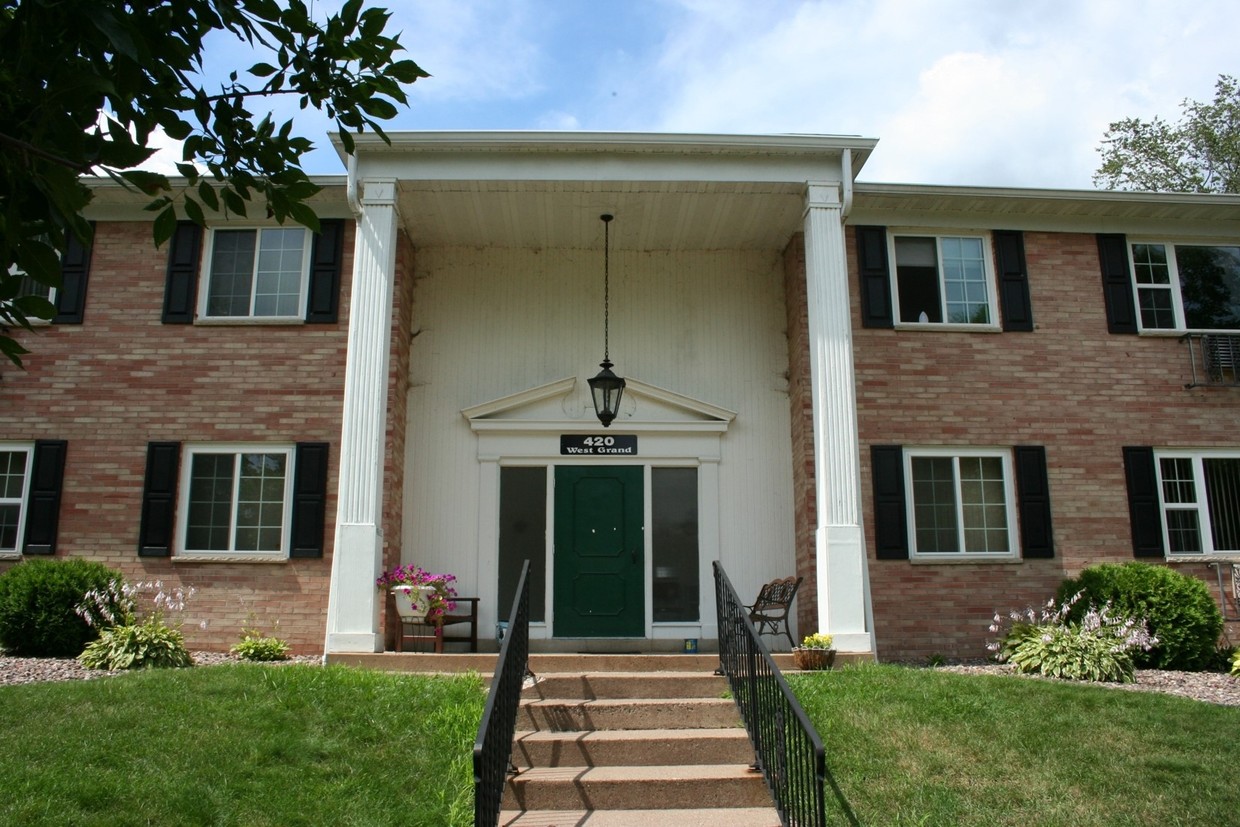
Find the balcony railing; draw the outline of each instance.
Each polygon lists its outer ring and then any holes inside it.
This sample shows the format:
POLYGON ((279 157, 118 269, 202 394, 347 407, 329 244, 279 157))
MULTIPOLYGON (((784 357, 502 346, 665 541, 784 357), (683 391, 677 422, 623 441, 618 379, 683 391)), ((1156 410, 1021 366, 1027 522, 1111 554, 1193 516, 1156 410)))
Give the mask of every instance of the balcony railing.
POLYGON ((1181 341, 1187 343, 1192 373, 1192 381, 1185 386, 1191 388, 1201 386, 1240 386, 1240 334, 1190 333, 1182 336, 1181 341))

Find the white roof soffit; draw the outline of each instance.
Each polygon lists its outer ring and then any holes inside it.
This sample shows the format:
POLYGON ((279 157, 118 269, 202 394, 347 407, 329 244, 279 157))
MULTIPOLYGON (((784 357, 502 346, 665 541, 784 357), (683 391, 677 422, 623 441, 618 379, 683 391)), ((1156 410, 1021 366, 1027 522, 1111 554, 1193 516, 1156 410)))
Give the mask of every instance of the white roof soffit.
POLYGON ((599 214, 613 213, 612 248, 635 250, 739 249, 782 250, 792 235, 801 229, 807 182, 839 183, 844 150, 851 152, 853 175, 868 157, 877 141, 860 137, 792 135, 777 136, 558 132, 390 132, 391 146, 372 135, 358 136, 358 179, 389 178, 398 180, 398 207, 405 230, 417 247, 597 248, 603 242, 599 214))
POLYGON ((1218 194, 968 187, 872 183, 858 182, 854 189, 854 204, 848 223, 929 227, 952 226, 979 229, 1013 229, 1082 232, 1185 233, 1212 235, 1240 235, 1240 195, 1218 194))

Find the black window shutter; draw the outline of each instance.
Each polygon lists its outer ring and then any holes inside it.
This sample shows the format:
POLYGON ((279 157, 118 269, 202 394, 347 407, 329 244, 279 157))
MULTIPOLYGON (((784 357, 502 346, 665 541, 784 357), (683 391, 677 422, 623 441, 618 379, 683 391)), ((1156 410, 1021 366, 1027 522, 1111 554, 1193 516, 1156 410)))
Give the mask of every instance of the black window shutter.
POLYGON ((84 308, 91 257, 91 247, 80 242, 72 233, 66 231, 67 246, 61 261, 61 270, 62 284, 56 295, 56 307, 57 313, 52 321, 58 324, 83 324, 84 308))
POLYGON ((994 231, 993 235, 996 257, 1003 331, 1025 332, 1034 330, 1027 270, 1022 233, 1018 231, 994 231))
POLYGON ((180 442, 150 442, 148 447, 142 504, 138 550, 139 557, 170 557, 174 541, 176 500, 180 454, 180 442))
POLYGON ((329 447, 327 443, 297 443, 296 448, 293 490, 294 496, 292 515, 292 543, 289 557, 298 558, 322 558, 323 552, 328 470, 328 453, 329 447))
POLYGON ((863 328, 892 328, 894 324, 891 287, 885 226, 859 226, 855 228, 860 286, 863 328))
POLYGON ((193 324, 197 297, 197 286, 202 240, 202 228, 191 222, 179 221, 170 241, 162 321, 167 324, 193 324))
POLYGON ((874 495, 875 541, 877 559, 907 559, 909 555, 903 451, 900 445, 873 445, 871 449, 871 459, 874 495))
POLYGON ((56 548, 63 476, 67 444, 64 440, 40 440, 35 442, 34 448, 28 501, 23 553, 30 555, 50 555, 55 553, 56 548))
POLYGON ((1130 515, 1134 558, 1164 558, 1162 513, 1158 489, 1154 450, 1149 447, 1124 447, 1123 451, 1130 515))
POLYGON ((1122 234, 1098 234, 1097 239, 1109 333, 1117 334, 1138 334, 1138 329, 1133 291, 1130 275, 1126 237, 1122 234))
POLYGON ((1022 557, 1034 559, 1054 558, 1052 518, 1045 449, 1041 446, 1018 446, 1014 450, 1022 557))
POLYGON ((305 319, 307 323, 336 323, 337 319, 343 249, 343 221, 336 219, 320 221, 320 232, 314 236, 309 281, 308 299, 305 319))

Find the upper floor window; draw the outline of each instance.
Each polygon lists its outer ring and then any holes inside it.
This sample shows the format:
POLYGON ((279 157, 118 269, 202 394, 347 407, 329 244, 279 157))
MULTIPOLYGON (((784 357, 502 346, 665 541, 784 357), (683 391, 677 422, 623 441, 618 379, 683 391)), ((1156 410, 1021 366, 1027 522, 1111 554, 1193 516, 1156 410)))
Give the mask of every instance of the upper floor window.
POLYGON ((201 315, 210 318, 301 318, 304 314, 309 268, 309 232, 303 227, 266 227, 245 229, 217 229, 211 232, 205 267, 207 282, 202 299, 201 315))
POLYGON ((980 236, 931 236, 894 234, 892 238, 895 279, 895 295, 899 322, 904 323, 938 323, 972 325, 993 325, 995 318, 994 293, 986 239, 980 236))
POLYGON ((16 553, 21 550, 31 467, 31 446, 0 445, 0 553, 16 553))
POLYGON ((1132 275, 1141 330, 1240 330, 1240 246, 1181 244, 1157 242, 1131 243, 1132 275))
POLYGON ((1157 467, 1160 497, 1164 516, 1165 546, 1170 554, 1240 553, 1240 453, 1188 453, 1159 451, 1157 467))

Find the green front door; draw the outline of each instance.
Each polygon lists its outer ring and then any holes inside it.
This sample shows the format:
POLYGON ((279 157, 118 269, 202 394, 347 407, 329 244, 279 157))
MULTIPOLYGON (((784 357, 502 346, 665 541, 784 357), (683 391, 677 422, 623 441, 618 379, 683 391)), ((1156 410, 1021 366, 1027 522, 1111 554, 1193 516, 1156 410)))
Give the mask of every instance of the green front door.
POLYGON ((642 637, 645 632, 644 590, 643 468, 630 466, 564 466, 555 470, 554 637, 642 637))

